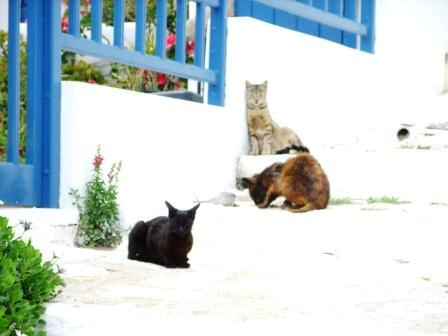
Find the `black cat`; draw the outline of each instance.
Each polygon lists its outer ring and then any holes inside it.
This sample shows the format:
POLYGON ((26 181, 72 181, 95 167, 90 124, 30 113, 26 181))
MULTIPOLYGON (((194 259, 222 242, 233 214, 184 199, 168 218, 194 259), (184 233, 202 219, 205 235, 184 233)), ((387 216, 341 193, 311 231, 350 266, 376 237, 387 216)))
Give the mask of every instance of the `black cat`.
POLYGON ((195 216, 196 211, 200 204, 198 204, 189 210, 178 210, 169 203, 165 202, 169 210, 169 217, 163 216, 158 217, 146 222, 140 221, 135 224, 129 235, 128 254, 128 259, 150 262, 170 268, 178 267, 187 268, 190 266, 187 256, 193 245, 193 237, 191 231, 195 216))

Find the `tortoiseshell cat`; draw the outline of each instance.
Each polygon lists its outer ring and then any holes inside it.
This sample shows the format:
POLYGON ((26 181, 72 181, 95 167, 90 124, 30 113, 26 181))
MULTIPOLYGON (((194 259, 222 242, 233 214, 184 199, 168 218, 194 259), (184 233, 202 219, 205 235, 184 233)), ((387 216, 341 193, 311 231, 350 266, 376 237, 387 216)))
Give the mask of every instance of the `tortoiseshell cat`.
POLYGON ((128 254, 128 259, 150 262, 170 268, 180 267, 185 268, 189 267, 187 255, 192 248, 193 242, 193 237, 191 231, 195 216, 196 211, 200 204, 198 204, 189 210, 179 210, 175 208, 169 203, 165 202, 169 210, 169 217, 163 216, 158 217, 146 222, 140 221, 135 224, 129 235, 128 254))
POLYGON ((247 115, 248 128, 251 146, 250 155, 258 155, 275 154, 284 151, 290 154, 289 148, 293 145, 299 147, 303 147, 301 140, 290 128, 284 127, 279 127, 272 119, 269 112, 267 104, 267 80, 260 84, 252 84, 246 80, 246 93, 247 115))
POLYGON ((255 175, 251 178, 242 178, 241 182, 249 188, 249 194, 256 205, 260 208, 267 208, 278 196, 284 196, 286 199, 282 205, 282 209, 286 209, 292 212, 304 212, 316 209, 323 209, 327 207, 330 195, 330 187, 328 179, 325 173, 317 160, 310 154, 306 152, 302 152, 289 159, 284 163, 275 163, 266 168, 260 173, 255 175))

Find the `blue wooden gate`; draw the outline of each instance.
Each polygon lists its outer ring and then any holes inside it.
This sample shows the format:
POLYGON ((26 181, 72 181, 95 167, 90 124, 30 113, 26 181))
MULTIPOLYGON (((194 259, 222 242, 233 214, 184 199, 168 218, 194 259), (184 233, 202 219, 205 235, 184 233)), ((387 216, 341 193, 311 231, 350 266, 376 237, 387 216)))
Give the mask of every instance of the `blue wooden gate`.
POLYGON ((21 0, 9 0, 8 111, 8 139, 6 162, 0 162, 0 199, 4 204, 46 207, 59 207, 60 139, 61 51, 66 50, 94 56, 108 60, 209 83, 208 103, 219 105, 224 105, 224 93, 226 46, 226 0, 195 0, 197 7, 195 56, 195 64, 187 64, 185 60, 186 24, 187 0, 177 0, 176 27, 176 60, 167 59, 165 46, 167 11, 166 0, 156 0, 157 18, 156 39, 156 55, 145 54, 146 12, 147 0, 135 0, 136 26, 135 51, 123 47, 125 0, 114 0, 114 36, 113 45, 103 44, 101 40, 102 8, 103 0, 91 0, 91 23, 92 29, 91 40, 80 36, 80 0, 69 0, 69 28, 67 33, 61 32, 61 0, 26 0, 27 30, 27 70, 26 155, 25 162, 21 162, 19 151, 20 144, 19 135, 20 102, 19 29, 21 0), (207 68, 204 63, 205 46, 204 41, 205 7, 211 7, 210 60, 207 68))
POLYGON ((297 31, 320 37, 354 48, 373 53, 374 51, 374 34, 375 0, 235 0, 235 11, 236 16, 248 16, 297 31))

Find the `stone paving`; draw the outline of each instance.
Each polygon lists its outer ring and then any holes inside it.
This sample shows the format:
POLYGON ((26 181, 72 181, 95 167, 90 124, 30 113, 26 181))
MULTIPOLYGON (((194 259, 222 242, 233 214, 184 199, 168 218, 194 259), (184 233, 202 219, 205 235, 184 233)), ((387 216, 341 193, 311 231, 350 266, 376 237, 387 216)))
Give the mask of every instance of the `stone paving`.
POLYGON ((190 257, 191 269, 170 269, 126 259, 126 242, 113 251, 81 249, 64 244, 46 245, 59 255, 67 284, 62 295, 49 305, 46 316, 48 336, 73 335, 139 335, 155 333, 162 335, 186 334, 191 335, 257 334, 262 335, 441 335, 448 334, 448 269, 446 265, 448 246, 447 206, 443 204, 402 204, 372 203, 359 200, 352 204, 332 205, 327 209, 301 214, 291 214, 278 208, 258 209, 250 201, 237 201, 237 208, 203 203, 199 209, 193 230, 195 241, 190 257))

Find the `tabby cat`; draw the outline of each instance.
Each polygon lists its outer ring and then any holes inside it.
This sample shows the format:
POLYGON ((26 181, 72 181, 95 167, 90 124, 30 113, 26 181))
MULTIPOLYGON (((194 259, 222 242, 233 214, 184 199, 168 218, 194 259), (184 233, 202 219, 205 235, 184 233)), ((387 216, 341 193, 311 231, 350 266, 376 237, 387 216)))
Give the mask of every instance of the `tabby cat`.
POLYGON ((258 155, 275 154, 284 150, 292 145, 299 147, 304 146, 299 138, 290 128, 284 127, 279 127, 272 119, 269 112, 267 104, 267 80, 260 84, 252 84, 248 81, 246 81, 247 120, 251 146, 250 155, 258 155))
POLYGON ((147 222, 140 221, 135 224, 129 235, 128 258, 141 261, 150 262, 170 268, 180 267, 185 268, 189 267, 187 255, 192 248, 193 242, 193 237, 191 231, 195 216, 196 211, 200 204, 198 204, 189 210, 179 210, 175 208, 169 203, 165 202, 169 212, 168 217, 164 216, 157 217, 147 222))

